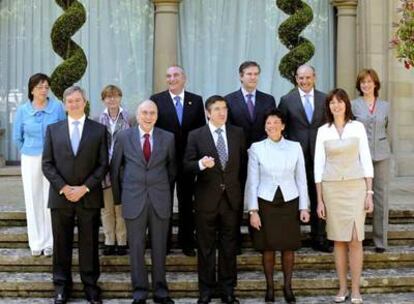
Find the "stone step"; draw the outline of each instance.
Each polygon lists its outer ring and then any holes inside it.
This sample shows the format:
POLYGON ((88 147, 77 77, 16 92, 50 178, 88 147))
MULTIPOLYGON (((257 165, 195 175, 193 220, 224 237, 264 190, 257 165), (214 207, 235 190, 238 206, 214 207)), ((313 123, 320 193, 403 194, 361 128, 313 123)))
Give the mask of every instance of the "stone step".
MULTIPOLYGON (((0 249, 0 267, 3 272, 50 272, 52 268, 52 258, 43 256, 39 257, 32 257, 29 249, 16 248, 8 249, 3 249, 0 249)), ((386 252, 381 254, 375 252, 373 247, 366 247, 364 253, 364 265, 367 269, 396 268, 401 268, 414 267, 414 247, 410 246, 391 246, 386 252)), ((299 270, 312 269, 320 270, 325 269, 334 269, 334 259, 333 254, 316 252, 309 248, 302 248, 296 252, 295 265, 295 269, 299 270)), ((167 271, 173 272, 176 271, 187 272, 196 271, 197 260, 196 257, 188 257, 182 254, 180 250, 172 250, 172 253, 167 256, 166 265, 167 271)), ((244 249, 242 254, 237 257, 239 270, 248 271, 261 271, 262 267, 261 254, 251 249, 244 249)), ((100 259, 102 272, 129 271, 129 256, 102 256, 101 254, 100 259)), ((73 257, 73 264, 77 270, 78 262, 78 250, 74 248, 73 257)), ((150 250, 147 250, 146 257, 146 262, 149 267, 151 265, 150 250)), ((280 270, 279 253, 277 253, 275 269, 280 270)))
MULTIPOLYGON (((53 294, 52 273, 20 273, 0 272, 0 297, 51 297, 53 294)), ((414 292, 414 268, 365 270, 362 275, 361 282, 362 294, 383 293, 414 292)), ((313 270, 311 271, 295 271, 292 283, 296 294, 300 296, 307 296, 332 295, 336 293, 338 284, 335 270, 313 270)), ((131 294, 130 273, 118 273, 103 273, 100 278, 99 283, 103 291, 103 296, 107 298, 129 298, 131 294)), ((166 275, 172 297, 196 297, 198 293, 197 273, 180 273, 170 272, 166 275)), ((236 290, 237 295, 241 297, 262 297, 266 287, 263 273, 256 271, 238 272, 238 282, 236 290)), ((76 272, 73 276, 74 281, 73 290, 74 296, 83 296, 79 275, 76 272)), ((275 287, 277 296, 281 296, 282 273, 278 270, 275 274, 275 287)))
MULTIPOLYGON (((27 247, 27 228, 23 226, 0 226, 0 248, 18 248, 27 247)), ((414 224, 391 224, 389 226, 388 237, 389 245, 414 245, 414 224)), ((310 236, 309 232, 310 230, 310 226, 301 226, 303 246, 309 246, 310 236)), ((243 247, 251 247, 251 241, 247 227, 242 227, 243 247)), ((366 224, 365 228, 366 232, 364 244, 367 245, 372 245, 372 226, 366 224)), ((176 236, 177 230, 174 226, 173 233, 173 248, 176 248, 177 244, 177 238, 176 236)), ((102 244, 104 236, 101 227, 99 239, 102 244)), ((75 245, 76 247, 77 234, 77 230, 75 227, 75 245)))
MULTIPOLYGON (((414 293, 397 293, 381 294, 375 293, 377 294, 367 294, 363 295, 364 304, 414 304, 414 293)), ((9 298, 0 298, 0 304, 51 304, 51 298, 9 298)), ((311 304, 332 303, 332 296, 298 296, 296 304, 311 304)), ((105 299, 103 304, 130 304, 132 299, 118 298, 116 299, 105 299)), ((240 304, 253 304, 264 303, 263 297, 258 298, 240 298, 240 304)), ((197 298, 187 298, 174 298, 175 304, 194 304, 197 302, 197 298)), ((67 304, 84 304, 87 302, 83 299, 71 299, 67 304)), ((284 303, 284 299, 281 297, 275 297, 275 303, 284 303)), ((214 299, 209 303, 214 304, 218 304, 222 302, 218 299, 214 299)), ((155 303, 151 300, 147 300, 148 304, 155 303)))
MULTIPOLYGON (((26 213, 23 211, 9 211, 3 210, 5 211, 0 211, 0 226, 26 226, 26 213)), ((389 220, 390 224, 407 224, 414 223, 414 207, 412 210, 396 209, 391 209, 389 213, 389 220)), ((174 212, 173 217, 173 225, 178 225, 178 213, 174 212)), ((243 220, 243 226, 248 224, 247 218, 249 217, 245 214, 243 220)), ((373 222, 370 215, 368 215, 366 223, 369 225, 373 222)))

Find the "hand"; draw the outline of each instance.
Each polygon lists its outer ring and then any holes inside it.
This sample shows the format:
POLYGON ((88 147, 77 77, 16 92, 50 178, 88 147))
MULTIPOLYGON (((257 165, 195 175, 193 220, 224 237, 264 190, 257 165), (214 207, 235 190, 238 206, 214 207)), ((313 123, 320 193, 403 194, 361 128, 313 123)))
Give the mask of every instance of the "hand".
POLYGON ((304 223, 305 223, 309 222, 310 218, 309 210, 305 209, 301 210, 300 211, 300 220, 304 223))
POLYGON ((326 211, 325 206, 323 202, 324 201, 319 201, 317 207, 317 213, 319 218, 325 220, 326 220, 326 211))
POLYGON ((253 212, 250 216, 250 225, 257 230, 260 231, 261 226, 261 222, 260 217, 258 213, 259 212, 253 212))
POLYGON ((365 212, 368 213, 372 213, 374 209, 373 198, 372 194, 368 194, 368 192, 365 199, 365 212))
POLYGON ((214 167, 215 163, 214 159, 213 157, 205 156, 200 160, 203 166, 207 168, 211 168, 214 167))
POLYGON ((87 192, 87 190, 86 186, 82 185, 83 186, 68 186, 70 190, 66 193, 64 191, 65 196, 70 202, 75 203, 79 201, 87 192))

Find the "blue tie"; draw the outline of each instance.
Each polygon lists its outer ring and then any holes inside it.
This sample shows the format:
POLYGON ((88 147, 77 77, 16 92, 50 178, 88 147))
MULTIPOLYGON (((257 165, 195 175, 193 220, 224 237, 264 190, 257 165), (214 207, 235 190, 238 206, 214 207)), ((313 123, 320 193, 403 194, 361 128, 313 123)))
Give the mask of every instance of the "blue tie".
POLYGON ((219 128, 214 131, 218 134, 218 137, 216 145, 216 146, 219 157, 220 163, 223 170, 225 169, 226 163, 228 161, 228 157, 225 144, 224 139, 222 135, 223 130, 220 128, 219 128))
POLYGON ((309 99, 310 95, 305 95, 305 102, 304 107, 308 122, 311 123, 312 121, 313 113, 313 109, 311 103, 309 99))
POLYGON ((73 129, 71 136, 71 141, 72 149, 75 156, 77 153, 80 141, 80 133, 79 126, 80 122, 78 121, 72 121, 73 129))
POLYGON ((176 96, 174 97, 175 103, 175 107, 177 115, 178 120, 180 125, 182 124, 183 108, 183 107, 180 101, 181 100, 180 96, 176 96))
POLYGON ((247 106, 249 113, 251 121, 253 121, 254 117, 254 108, 253 99, 252 101, 253 94, 248 94, 246 95, 247 99, 247 106))

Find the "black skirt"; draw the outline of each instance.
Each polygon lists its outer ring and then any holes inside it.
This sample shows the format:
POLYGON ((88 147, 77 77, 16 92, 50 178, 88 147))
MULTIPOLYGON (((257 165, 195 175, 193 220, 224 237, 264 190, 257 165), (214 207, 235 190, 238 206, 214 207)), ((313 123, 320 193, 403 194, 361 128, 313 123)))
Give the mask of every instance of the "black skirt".
POLYGON ((279 186, 272 203, 271 202, 258 198, 259 206, 259 214, 262 227, 259 231, 250 226, 250 230, 253 242, 253 246, 256 250, 265 251, 288 250, 295 250, 301 248, 301 239, 299 213, 298 209, 299 203, 299 198, 286 202, 283 199, 281 191, 279 186))

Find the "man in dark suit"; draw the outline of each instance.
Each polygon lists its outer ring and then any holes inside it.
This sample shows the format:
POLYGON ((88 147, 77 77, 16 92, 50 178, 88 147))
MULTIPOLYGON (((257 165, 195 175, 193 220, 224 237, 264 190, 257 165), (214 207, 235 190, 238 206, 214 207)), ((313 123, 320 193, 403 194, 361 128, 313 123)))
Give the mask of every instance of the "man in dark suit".
POLYGON ((324 252, 332 252, 332 248, 326 237, 325 226, 325 222, 318 218, 316 211, 317 207, 317 202, 316 189, 314 179, 314 157, 316 137, 318 128, 325 123, 325 104, 326 94, 314 89, 316 77, 314 68, 308 65, 302 65, 297 69, 296 76, 297 88, 281 98, 278 108, 286 115, 285 136, 291 140, 300 142, 304 154, 308 185, 308 189, 311 206, 311 225, 312 247, 313 249, 324 252))
POLYGON ((122 204, 122 212, 126 222, 128 241, 130 249, 131 274, 133 291, 133 303, 144 304, 148 295, 148 276, 145 265, 145 240, 147 227, 151 236, 152 254, 152 279, 153 299, 155 303, 171 304, 175 302, 169 296, 165 273, 165 263, 167 247, 167 238, 171 213, 171 204, 170 185, 175 178, 176 170, 174 137, 172 133, 154 127, 157 117, 157 106, 149 99, 140 104, 137 110, 137 116, 138 127, 127 129, 120 133, 117 138, 111 163, 111 177, 115 204, 122 204))
MULTIPOLYGON (((166 74, 167 90, 154 95, 149 98, 157 104, 159 111, 156 126, 167 131, 174 133, 175 137, 176 156, 177 166, 177 177, 171 188, 171 195, 173 198, 174 190, 174 184, 176 184, 177 197, 178 201, 179 219, 178 239, 179 245, 185 255, 190 256, 195 256, 194 245, 195 247, 194 230, 193 193, 194 175, 183 171, 183 160, 188 134, 192 130, 196 129, 206 124, 202 97, 184 90, 186 80, 186 76, 182 67, 174 65, 168 68, 166 74)), ((171 240, 171 227, 170 225, 169 238, 169 248, 171 240)))
MULTIPOLYGON (((247 149, 253 143, 264 139, 266 135, 264 128, 264 119, 266 113, 276 108, 276 103, 273 96, 257 90, 258 82, 261 70, 260 66, 257 62, 251 61, 244 61, 239 67, 239 73, 241 85, 240 89, 225 96, 229 107, 229 122, 233 125, 243 128, 246 140, 247 149)), ((242 233, 239 230, 238 237, 238 254, 241 254, 242 233)), ((244 167, 242 173, 243 178, 242 183, 242 188, 244 188, 245 180, 247 173, 247 167, 244 167)), ((239 226, 241 226, 243 215, 242 208, 239 215, 239 226)))
POLYGON ((98 249, 98 235, 100 219, 100 210, 103 206, 103 196, 101 182, 107 170, 108 161, 106 137, 106 128, 100 124, 85 117, 84 111, 86 104, 85 92, 80 87, 74 86, 65 90, 63 97, 65 107, 68 114, 68 119, 51 125, 47 129, 42 164, 43 173, 50 182, 49 201, 48 205, 51 210, 52 226, 54 242, 53 259, 53 280, 55 287, 55 304, 62 304, 67 302, 72 285, 72 278, 71 274, 73 233, 76 219, 78 229, 79 259, 80 274, 87 300, 95 304, 101 303, 100 290, 96 283, 100 275, 98 249))
POLYGON ((239 73, 241 85, 240 89, 225 96, 229 107, 229 122, 233 125, 238 126, 243 128, 246 138, 246 143, 248 148, 253 143, 264 139, 266 135, 264 128, 264 118, 266 113, 276 108, 276 103, 273 96, 257 90, 258 81, 261 70, 259 64, 253 61, 246 61, 241 64, 239 68, 239 73))
POLYGON ((209 303, 217 282, 223 303, 240 303, 234 296, 234 291, 237 281, 236 253, 237 245, 238 217, 239 211, 242 207, 241 176, 241 168, 245 167, 246 155, 246 148, 243 130, 230 124, 226 125, 228 108, 224 97, 214 95, 207 100, 205 106, 209 120, 208 125, 190 132, 184 160, 185 169, 197 175, 195 187, 195 208, 196 230, 198 246, 198 275, 200 296, 198 300, 199 304, 209 303), (218 280, 216 280, 216 250, 217 246, 219 251, 218 270, 218 280))

